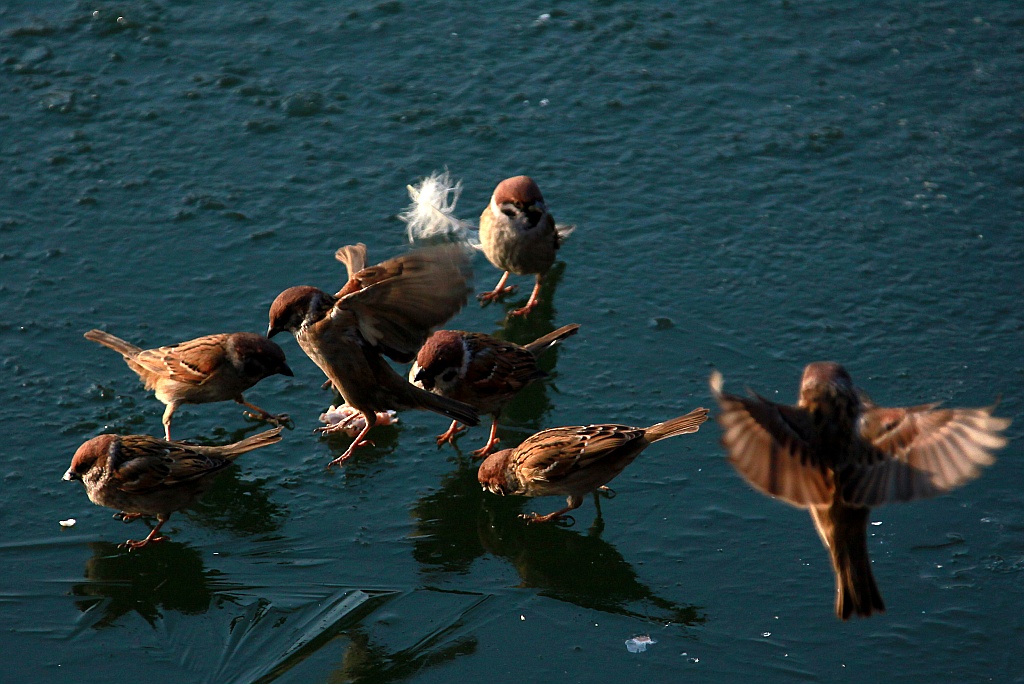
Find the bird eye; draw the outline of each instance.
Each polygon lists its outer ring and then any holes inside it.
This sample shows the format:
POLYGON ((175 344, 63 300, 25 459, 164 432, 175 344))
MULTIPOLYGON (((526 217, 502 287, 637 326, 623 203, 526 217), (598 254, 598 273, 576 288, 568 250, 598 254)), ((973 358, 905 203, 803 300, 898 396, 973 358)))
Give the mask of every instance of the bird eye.
POLYGON ((515 217, 516 213, 512 208, 507 207, 503 207, 501 210, 503 214, 509 217, 515 217))

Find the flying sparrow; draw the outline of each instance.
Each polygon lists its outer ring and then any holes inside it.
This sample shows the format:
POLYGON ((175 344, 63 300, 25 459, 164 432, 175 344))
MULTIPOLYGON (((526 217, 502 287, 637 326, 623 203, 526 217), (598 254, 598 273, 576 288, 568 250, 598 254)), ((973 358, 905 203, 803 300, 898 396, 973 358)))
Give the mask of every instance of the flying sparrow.
MULTIPOLYGON (((499 415, 503 406, 531 381, 548 375, 537 366, 538 358, 544 351, 576 333, 579 328, 579 324, 569 324, 526 345, 522 346, 483 334, 452 330, 436 331, 420 350, 409 374, 409 381, 434 393, 469 404, 483 414, 492 414, 492 425, 487 445, 473 452, 473 456, 481 458, 489 454, 500 441, 496 435, 499 415)), ((462 429, 457 421, 453 421, 447 432, 437 437, 437 444, 454 443, 454 438, 462 429)))
POLYGON ((538 185, 529 176, 517 176, 501 181, 493 192, 489 205, 482 213, 479 225, 479 234, 482 250, 491 263, 505 272, 493 291, 480 294, 477 298, 484 303, 495 301, 515 291, 515 287, 505 285, 510 274, 536 274, 536 283, 530 298, 525 306, 511 312, 512 316, 526 315, 536 307, 543 277, 554 262, 555 254, 561 243, 573 230, 572 226, 556 225, 545 204, 538 185))
POLYGON ((85 487, 89 498, 94 504, 122 510, 118 517, 127 522, 143 516, 156 516, 158 524, 143 541, 128 540, 123 545, 131 550, 165 540, 158 532, 173 512, 188 506, 206 491, 216 475, 231 465, 233 460, 243 453, 281 441, 281 426, 224 446, 200 446, 163 440, 146 435, 127 435, 105 434, 92 438, 79 447, 62 480, 80 480, 85 487))
MULTIPOLYGON (((459 311, 466 301, 468 260, 461 246, 450 245, 416 250, 368 268, 359 268, 365 259, 365 246, 358 245, 340 250, 337 256, 350 267, 350 280, 335 296, 309 286, 292 287, 280 294, 270 306, 268 338, 284 330, 292 332, 302 349, 321 369, 349 405, 361 411, 367 424, 343 455, 328 465, 341 465, 356 449, 368 443, 364 438, 376 421, 375 414, 391 409, 426 409, 473 426, 479 423, 477 412, 469 405, 430 393, 409 383, 388 364, 382 354, 403 363, 412 361, 433 327, 442 324, 459 311)), ((341 423, 316 429, 323 433, 341 431, 345 428, 341 423)))
POLYGON ((533 513, 519 516, 530 522, 545 522, 559 518, 582 505, 584 495, 595 491, 613 479, 651 443, 670 437, 697 432, 709 414, 706 408, 698 408, 685 415, 645 428, 616 425, 598 425, 551 428, 535 434, 513 449, 505 449, 492 454, 480 465, 477 478, 486 491, 500 495, 513 494, 531 496, 567 495, 567 507, 543 516, 533 513))
POLYGON ((277 425, 289 421, 287 414, 274 415, 244 400, 243 393, 264 378, 276 374, 294 376, 280 347, 275 343, 259 335, 245 332, 213 334, 161 348, 144 350, 104 331, 94 329, 85 333, 83 337, 119 352, 129 367, 139 376, 147 390, 154 390, 156 398, 166 405, 162 420, 165 430, 165 439, 170 440, 170 427, 173 414, 180 404, 197 404, 233 400, 249 408, 247 416, 277 425))
POLYGON ((1000 433, 1011 421, 991 416, 992 409, 940 409, 936 403, 904 408, 880 408, 858 391, 847 371, 837 363, 817 362, 805 367, 797 406, 776 404, 759 396, 743 397, 722 393, 722 375, 716 371, 711 377, 711 389, 723 412, 718 416, 730 462, 755 489, 809 511, 819 536, 830 553, 836 580, 835 614, 845 621, 853 614, 866 616, 886 610, 871 570, 866 538, 870 506, 936 496, 979 476, 981 467, 995 462, 991 452, 1004 446, 1007 441, 1000 433))

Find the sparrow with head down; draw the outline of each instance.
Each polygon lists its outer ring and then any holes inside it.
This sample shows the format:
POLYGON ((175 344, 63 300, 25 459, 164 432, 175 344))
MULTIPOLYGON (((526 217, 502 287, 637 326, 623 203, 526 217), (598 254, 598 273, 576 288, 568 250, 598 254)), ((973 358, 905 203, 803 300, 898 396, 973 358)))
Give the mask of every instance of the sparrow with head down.
POLYGON ((830 553, 836 580, 835 612, 844 621, 854 614, 865 616, 886 610, 871 570, 866 537, 871 506, 937 496, 979 476, 981 468, 995 462, 991 452, 1004 446, 1007 440, 1000 434, 1011 421, 993 416, 991 408, 965 409, 941 409, 936 403, 904 408, 880 408, 858 391, 847 371, 837 363, 817 362, 805 367, 797 406, 777 404, 759 396, 742 397, 722 392, 722 375, 716 371, 711 378, 711 388, 722 410, 718 416, 729 461, 754 488, 796 506, 808 509, 821 540, 830 553))
POLYGON ((83 334, 86 338, 120 353, 130 368, 166 407, 162 420, 165 430, 165 439, 169 441, 172 415, 181 404, 197 404, 233 400, 249 408, 248 416, 277 425, 289 421, 287 414, 274 415, 244 400, 243 393, 264 378, 276 374, 294 376, 280 347, 275 343, 259 335, 245 332, 214 334, 159 348, 144 350, 104 331, 94 329, 83 334))
MULTIPOLYGON (((408 376, 411 382, 432 392, 473 406, 482 414, 492 414, 492 424, 488 441, 484 447, 471 453, 479 459, 489 454, 500 441, 497 436, 498 417, 504 405, 529 383, 547 375, 538 365, 538 358, 546 350, 578 332, 579 324, 570 324, 552 332, 526 345, 522 346, 483 334, 453 330, 436 331, 426 342, 419 352, 408 376)), ((448 430, 436 439, 439 446, 446 442, 454 444, 454 438, 463 429, 454 420, 448 430)))
POLYGON ((530 298, 525 306, 511 312, 512 316, 526 315, 537 306, 543 276, 551 267, 561 243, 574 230, 572 226, 556 226, 554 219, 547 209, 538 185, 529 176, 517 176, 503 180, 495 189, 488 206, 480 216, 479 235, 482 250, 491 263, 505 272, 493 291, 480 294, 477 298, 484 303, 495 301, 515 291, 515 286, 505 286, 511 272, 518 275, 536 274, 536 283, 530 298))
POLYGON ((532 523, 546 522, 561 518, 581 505, 585 494, 595 492, 614 478, 653 442, 679 435, 694 433, 707 420, 708 409, 698 408, 685 415, 645 428, 610 424, 551 428, 533 435, 517 447, 496 452, 487 457, 478 470, 478 480, 485 490, 501 495, 512 494, 532 497, 555 495, 567 496, 567 507, 546 515, 526 514, 519 516, 532 523))
MULTIPOLYGON (((433 411, 472 426, 479 422, 476 410, 466 404, 431 393, 410 384, 385 361, 385 355, 401 363, 411 362, 433 328, 450 319, 464 305, 468 291, 467 278, 468 260, 461 246, 449 245, 416 250, 365 269, 365 245, 342 248, 336 256, 350 268, 349 282, 334 296, 311 286, 289 287, 277 297, 270 308, 268 338, 284 330, 292 332, 301 347, 323 372, 349 405, 361 411, 367 424, 344 454, 328 465, 339 465, 348 459, 356 449, 368 443, 364 437, 374 425, 376 413, 388 410, 421 409, 433 411)), ((317 428, 322 434, 341 430, 340 424, 317 428)))
POLYGON ((221 446, 201 446, 163 440, 146 435, 127 435, 105 434, 92 438, 80 446, 63 478, 67 481, 78 480, 85 486, 89 499, 98 505, 122 510, 118 517, 127 522, 143 516, 156 516, 158 523, 143 541, 129 540, 122 544, 131 550, 166 540, 158 533, 172 513, 188 506, 207 490, 215 476, 231 465, 234 459, 243 453, 281 441, 280 426, 232 444, 221 446))

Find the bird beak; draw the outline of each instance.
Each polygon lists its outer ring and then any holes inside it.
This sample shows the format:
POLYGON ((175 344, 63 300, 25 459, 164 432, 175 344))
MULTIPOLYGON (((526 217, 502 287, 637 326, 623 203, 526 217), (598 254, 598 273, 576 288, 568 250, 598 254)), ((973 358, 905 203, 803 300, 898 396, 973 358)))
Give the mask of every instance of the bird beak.
POLYGON ((267 333, 267 338, 271 338, 280 332, 282 330, 273 326, 269 326, 267 333))
POLYGON ((63 481, 68 481, 79 480, 82 478, 69 468, 65 473, 62 478, 63 481))
POLYGON ((294 377, 294 373, 287 364, 282 364, 277 373, 290 377, 294 377))
POLYGON ((414 380, 416 382, 423 382, 425 375, 425 371, 426 370, 422 369, 415 375, 414 380))

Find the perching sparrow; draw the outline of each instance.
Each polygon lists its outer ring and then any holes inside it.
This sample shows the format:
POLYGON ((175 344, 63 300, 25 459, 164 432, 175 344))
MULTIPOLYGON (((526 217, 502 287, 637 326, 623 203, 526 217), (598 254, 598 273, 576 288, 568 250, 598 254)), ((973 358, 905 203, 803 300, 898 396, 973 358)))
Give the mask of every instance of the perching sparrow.
POLYGON ((249 451, 279 442, 282 428, 278 427, 232 444, 221 446, 200 446, 163 440, 146 435, 127 435, 105 434, 92 438, 79 447, 63 480, 82 480, 90 500, 95 504, 121 510, 120 518, 126 522, 142 516, 155 516, 159 522, 146 538, 140 541, 129 540, 122 544, 132 550, 167 539, 157 534, 173 512, 186 507, 204 493, 216 475, 229 466, 236 457, 249 451))
MULTIPOLYGON (((499 415, 502 407, 529 383, 547 375, 537 364, 538 358, 544 351, 576 333, 579 328, 579 324, 569 324, 526 345, 522 346, 483 334, 452 330, 436 331, 420 350, 409 374, 410 381, 428 391, 466 403, 474 407, 482 414, 491 414, 493 419, 489 439, 484 447, 471 453, 476 457, 485 457, 500 441, 496 435, 499 415)), ((454 438, 461 430, 457 421, 453 421, 449 429, 437 438, 438 445, 454 442, 454 438)))
MULTIPOLYGON (((367 424, 344 454, 327 466, 343 463, 361 446, 368 431, 374 426, 376 413, 390 409, 426 409, 474 426, 480 421, 473 407, 433 394, 410 384, 383 359, 382 353, 400 362, 411 362, 433 328, 448 320, 465 304, 468 288, 465 274, 469 262, 461 247, 449 245, 416 250, 351 274, 347 285, 335 296, 309 286, 292 287, 277 296, 270 310, 268 338, 284 330, 292 332, 302 349, 318 365, 348 404, 362 412, 367 424)), ((365 247, 361 245, 341 249, 338 256, 354 269, 365 259, 365 247)), ((317 429, 324 434, 344 429, 339 424, 317 429)))
POLYGON ((233 400, 251 409, 249 416, 277 425, 288 421, 287 414, 273 415, 245 401, 242 393, 264 378, 276 374, 294 376, 280 347, 275 343, 259 335, 247 332, 214 334, 159 348, 144 350, 104 331, 95 329, 83 334, 86 338, 117 351, 143 382, 147 390, 154 390, 157 398, 166 405, 162 420, 165 430, 165 439, 170 440, 171 417, 180 404, 197 404, 233 400))
POLYGON ((479 467, 478 480, 485 489, 499 495, 513 494, 531 496, 567 495, 567 507, 543 516, 533 513, 520 516, 530 522, 545 522, 560 518, 581 505, 585 494, 595 491, 613 479, 651 443, 670 437, 696 432, 708 416, 708 409, 698 408, 685 415, 645 428, 616 425, 598 425, 551 428, 535 434, 513 449, 505 449, 490 455, 479 467))
POLYGON ((528 314, 537 305, 542 279, 555 260, 555 254, 561 243, 573 230, 573 226, 556 226, 554 219, 547 209, 538 185, 529 176, 517 176, 501 181, 493 192, 489 205, 482 213, 479 226, 479 234, 482 250, 491 263, 505 272, 493 291, 478 295, 478 299, 485 303, 497 300, 515 291, 515 286, 505 287, 509 274, 536 274, 536 283, 530 298, 525 306, 510 313, 514 316, 528 314))
POLYGON ((1001 433, 1011 421, 991 416, 991 409, 938 409, 937 403, 905 408, 880 408, 858 392, 846 370, 837 363, 817 362, 805 367, 797 406, 779 405, 759 396, 743 397, 722 393, 722 376, 716 371, 711 377, 711 388, 722 410, 718 417, 730 463, 756 489, 800 508, 808 508, 820 538, 830 553, 836 578, 835 614, 845 621, 854 613, 865 616, 886 610, 871 570, 866 538, 870 506, 936 496, 979 476, 980 468, 995 461, 990 452, 1007 444, 1001 433))

